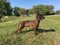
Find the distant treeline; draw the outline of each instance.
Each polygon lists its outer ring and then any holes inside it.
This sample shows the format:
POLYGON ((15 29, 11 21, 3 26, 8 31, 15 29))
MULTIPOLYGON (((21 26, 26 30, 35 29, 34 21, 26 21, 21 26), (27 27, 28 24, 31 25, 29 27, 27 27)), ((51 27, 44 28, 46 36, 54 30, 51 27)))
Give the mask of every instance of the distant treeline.
POLYGON ((0 14, 1 18, 3 16, 12 16, 13 15, 18 16, 25 15, 29 16, 29 14, 36 14, 37 11, 39 11, 39 13, 46 15, 59 14, 60 14, 60 10, 57 10, 55 13, 54 9, 53 11, 54 7, 53 5, 36 5, 34 6, 30 9, 28 9, 17 7, 12 8, 10 4, 11 3, 6 0, 0 0, 0 14))

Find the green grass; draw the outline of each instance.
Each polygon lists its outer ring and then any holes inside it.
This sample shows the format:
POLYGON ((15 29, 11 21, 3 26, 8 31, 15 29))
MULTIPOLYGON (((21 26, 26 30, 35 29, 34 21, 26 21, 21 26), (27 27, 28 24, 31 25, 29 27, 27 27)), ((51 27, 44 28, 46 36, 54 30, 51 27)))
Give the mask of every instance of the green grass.
POLYGON ((20 22, 24 20, 34 20, 35 18, 35 16, 27 17, 18 17, 20 18, 15 17, 11 17, 7 19, 3 19, 3 23, 0 23, 0 45, 60 45, 60 16, 58 15, 54 16, 54 15, 50 16, 44 16, 46 17, 44 21, 43 19, 39 25, 38 35, 36 36, 34 35, 34 31, 26 27, 24 28, 22 33, 12 34, 17 28, 19 23, 20 22))

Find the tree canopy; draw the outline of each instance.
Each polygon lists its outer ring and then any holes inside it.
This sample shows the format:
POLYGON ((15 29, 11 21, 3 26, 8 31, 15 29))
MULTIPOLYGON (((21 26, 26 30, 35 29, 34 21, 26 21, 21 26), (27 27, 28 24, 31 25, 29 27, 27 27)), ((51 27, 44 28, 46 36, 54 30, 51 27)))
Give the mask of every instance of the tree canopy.
POLYGON ((39 11, 39 13, 47 15, 48 14, 54 13, 54 9, 53 11, 54 7, 55 6, 49 5, 36 5, 38 6, 33 6, 31 10, 30 8, 30 12, 34 14, 38 13, 36 12, 39 11))
POLYGON ((10 16, 12 13, 12 9, 9 1, 8 3, 7 0, 0 0, 0 15, 6 15, 10 16))
MULTIPOLYGON (((38 10, 39 12, 40 13, 45 15, 54 14, 55 14, 54 9, 53 11, 54 7, 53 5, 36 5, 31 8, 32 9, 27 9, 18 7, 14 7, 12 8, 10 4, 11 3, 6 0, 0 0, 0 15, 4 15, 5 16, 6 15, 11 16, 12 14, 12 13, 16 16, 20 16, 22 14, 26 14, 28 16, 30 14, 36 14, 38 10)), ((58 14, 60 11, 57 11, 58 14)))

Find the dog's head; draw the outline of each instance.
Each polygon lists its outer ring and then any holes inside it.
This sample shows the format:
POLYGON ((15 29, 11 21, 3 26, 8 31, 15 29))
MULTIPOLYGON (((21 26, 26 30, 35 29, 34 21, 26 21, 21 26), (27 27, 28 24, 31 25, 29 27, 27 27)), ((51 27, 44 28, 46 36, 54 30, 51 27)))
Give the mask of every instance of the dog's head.
POLYGON ((37 14, 36 18, 37 20, 41 20, 45 19, 44 15, 40 14, 37 14))

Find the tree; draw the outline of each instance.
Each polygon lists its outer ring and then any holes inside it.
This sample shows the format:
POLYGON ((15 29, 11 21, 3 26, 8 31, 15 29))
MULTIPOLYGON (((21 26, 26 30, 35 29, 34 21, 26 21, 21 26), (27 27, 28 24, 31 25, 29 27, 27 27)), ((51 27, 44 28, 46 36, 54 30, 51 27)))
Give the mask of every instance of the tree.
POLYGON ((12 15, 12 10, 9 2, 6 1, 8 0, 0 0, 0 14, 3 15, 8 15, 8 17, 11 13, 12 15))
POLYGON ((38 6, 33 6, 32 10, 31 10, 34 15, 35 13, 36 15, 37 11, 39 11, 39 10, 38 6))
POLYGON ((55 8, 51 5, 36 5, 35 7, 34 5, 30 11, 31 13, 35 14, 39 11, 40 14, 44 14, 45 15, 54 13, 53 9, 55 8))
POLYGON ((54 9, 53 11, 54 7, 55 6, 49 5, 47 5, 47 8, 49 13, 47 14, 55 14, 54 9))
POLYGON ((33 10, 31 9, 29 9, 29 14, 33 14, 33 10))
POLYGON ((14 15, 18 17, 21 15, 21 12, 19 7, 14 7, 13 10, 14 15))
POLYGON ((60 14, 60 10, 58 10, 57 9, 56 14, 60 14))
POLYGON ((20 8, 20 10, 21 14, 25 15, 26 13, 26 9, 22 8, 20 8))
POLYGON ((4 9, 5 5, 4 5, 6 2, 6 0, 0 0, 0 22, 2 22, 2 20, 1 20, 4 14, 5 14, 5 10, 4 9))
POLYGON ((29 16, 29 9, 26 10, 26 15, 29 16))
POLYGON ((5 5, 5 9, 6 15, 11 16, 12 14, 12 9, 9 2, 6 2, 5 5))

